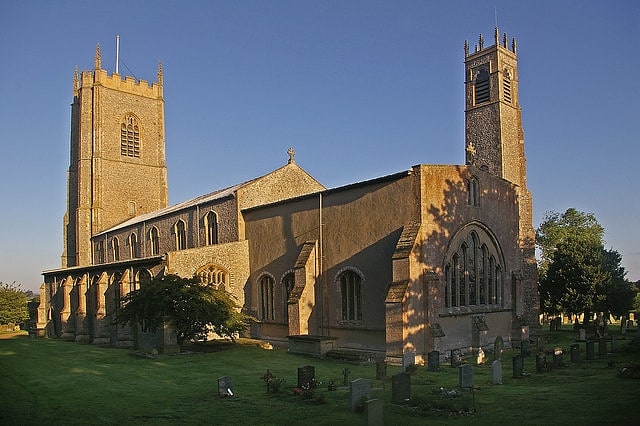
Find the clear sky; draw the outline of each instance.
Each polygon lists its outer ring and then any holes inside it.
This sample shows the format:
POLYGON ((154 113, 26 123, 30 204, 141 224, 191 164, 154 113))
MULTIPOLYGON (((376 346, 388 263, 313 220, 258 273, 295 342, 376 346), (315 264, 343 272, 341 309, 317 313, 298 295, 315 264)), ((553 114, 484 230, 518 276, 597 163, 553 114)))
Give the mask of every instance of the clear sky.
POLYGON ((482 31, 487 45, 492 44, 496 18, 500 31, 516 37, 518 47, 520 103, 523 111, 529 187, 534 196, 534 227, 539 225, 547 211, 563 212, 570 207, 593 213, 605 230, 606 246, 620 252, 630 280, 640 280, 640 202, 638 180, 640 97, 638 44, 640 40, 640 1, 617 1, 407 1, 265 1, 32 1, 4 0, 0 2, 0 262, 0 282, 22 284, 22 289, 39 289, 42 270, 59 268, 62 249, 62 220, 65 212, 73 70, 92 70, 96 44, 101 44, 103 69, 115 69, 115 35, 120 34, 120 72, 141 79, 155 81, 159 59, 163 64, 170 205, 265 174, 287 163, 287 148, 294 147, 298 164, 329 188, 405 170, 416 164, 464 164, 464 40, 473 47, 482 31))

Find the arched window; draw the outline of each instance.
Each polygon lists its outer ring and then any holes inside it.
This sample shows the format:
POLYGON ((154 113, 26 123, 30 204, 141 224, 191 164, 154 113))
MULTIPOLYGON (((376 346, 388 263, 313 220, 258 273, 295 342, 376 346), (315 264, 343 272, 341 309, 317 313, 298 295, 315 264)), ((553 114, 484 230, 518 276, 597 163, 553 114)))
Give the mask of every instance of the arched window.
POLYGON ((186 223, 181 219, 175 223, 174 227, 174 231, 176 239, 176 250, 182 250, 187 248, 186 231, 186 223))
POLYGON ((261 306, 260 315, 262 320, 272 321, 275 320, 274 293, 274 280, 271 276, 267 275, 263 275, 259 282, 259 286, 261 306))
POLYGON ((96 246, 96 257, 97 263, 104 263, 105 261, 105 245, 103 240, 98 240, 96 246))
POLYGON ((137 120, 133 115, 128 115, 121 124, 121 133, 120 137, 121 141, 121 155, 131 157, 140 157, 140 129, 137 120))
POLYGON ((206 240, 206 244, 209 245, 218 244, 218 217, 216 213, 211 211, 206 214, 205 218, 206 240))
POLYGON ((152 279, 152 275, 151 274, 148 270, 144 269, 138 271, 135 275, 135 279, 133 285, 133 289, 131 290, 136 290, 140 289, 141 285, 149 283, 152 279))
POLYGON ((338 279, 340 285, 342 308, 342 321, 362 321, 362 307, 361 284, 361 277, 355 272, 351 270, 347 270, 340 275, 338 279))
POLYGON ((135 233, 131 233, 128 239, 129 247, 129 254, 131 259, 140 257, 139 256, 138 243, 137 235, 135 233))
POLYGON ((149 233, 150 251, 151 255, 158 255, 159 253, 159 232, 156 226, 152 227, 149 233))
POLYGON ((119 261, 120 259, 120 254, 119 239, 116 237, 115 236, 112 240, 112 245, 113 257, 114 261, 119 261))
POLYGON ((490 87, 489 74, 487 70, 484 68, 479 71, 479 72, 476 78, 475 87, 475 103, 476 105, 490 100, 490 87))
POLYGON ((455 308, 469 306, 492 305, 500 305, 502 301, 501 296, 502 288, 500 259, 503 259, 497 240, 489 233, 487 229, 479 225, 471 224, 456 233, 451 241, 444 266, 445 283, 444 294, 446 308, 455 308))

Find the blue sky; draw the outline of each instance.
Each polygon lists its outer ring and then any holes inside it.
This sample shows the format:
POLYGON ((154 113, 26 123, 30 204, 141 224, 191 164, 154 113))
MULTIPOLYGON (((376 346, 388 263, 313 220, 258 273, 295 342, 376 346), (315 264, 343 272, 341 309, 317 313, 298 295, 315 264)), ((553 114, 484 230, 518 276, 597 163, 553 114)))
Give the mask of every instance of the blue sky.
POLYGON ((538 226, 548 210, 563 212, 570 207, 593 213, 605 229, 606 246, 620 252, 630 280, 640 280, 638 165, 640 138, 636 127, 640 118, 637 45, 640 38, 640 1, 351 1, 118 1, 102 2, 4 0, 0 4, 0 120, 2 155, 0 159, 0 282, 19 283, 26 289, 37 289, 41 282, 40 271, 59 267, 62 248, 62 218, 65 211, 73 69, 92 70, 96 43, 101 44, 103 68, 113 71, 115 63, 115 35, 120 34, 120 72, 140 79, 155 80, 159 59, 163 62, 169 197, 172 204, 262 175, 286 163, 288 147, 296 149, 296 162, 329 188, 405 170, 415 164, 462 164, 464 160, 464 39, 474 46, 481 31, 490 45, 497 15, 499 30, 518 40, 520 102, 523 111, 529 187, 534 196, 534 226, 538 226))

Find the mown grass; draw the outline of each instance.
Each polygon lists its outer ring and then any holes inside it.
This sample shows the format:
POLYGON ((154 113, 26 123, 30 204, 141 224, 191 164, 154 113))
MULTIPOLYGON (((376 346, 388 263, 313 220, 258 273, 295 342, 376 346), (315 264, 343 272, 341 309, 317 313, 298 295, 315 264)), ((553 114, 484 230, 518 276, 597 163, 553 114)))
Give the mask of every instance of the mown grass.
MULTIPOLYGON (((29 339, 26 335, 7 340, 0 340, 0 424, 66 424, 254 424, 258 425, 315 424, 363 424, 364 414, 349 412, 349 389, 342 387, 342 369, 351 369, 350 379, 361 377, 373 380, 372 396, 384 401, 384 420, 387 425, 440 424, 625 424, 637 420, 637 404, 640 381, 617 377, 617 368, 626 363, 640 363, 640 354, 621 351, 601 359, 571 364, 565 354, 566 367, 539 374, 535 372, 535 357, 525 358, 525 370, 530 375, 519 379, 512 378, 511 361, 513 351, 505 352, 502 385, 491 385, 490 365, 473 366, 476 392, 463 391, 458 399, 442 399, 437 390, 458 388, 458 370, 444 363, 436 373, 419 366, 412 378, 413 405, 391 405, 391 379, 375 380, 375 366, 349 364, 290 355, 284 349, 264 350, 255 344, 217 345, 215 351, 158 357, 154 359, 132 356, 130 351, 44 339, 29 339), (297 381, 297 366, 315 365, 317 380, 323 382, 309 401, 292 393, 297 381), (224 375, 232 376, 235 396, 231 398, 218 398, 217 393, 217 378, 224 375), (268 394, 262 377, 267 369, 284 381, 279 394, 268 394), (433 414, 426 406, 435 406, 474 412, 466 415, 433 414), (339 386, 337 391, 327 391, 327 384, 332 380, 339 386)), ((546 347, 561 345, 567 350, 574 336, 572 332, 563 331, 545 335, 546 347)), ((400 372, 400 367, 388 366, 387 373, 389 377, 400 372)), ((618 341, 621 349, 629 343, 629 339, 618 341)), ((581 354, 584 360, 585 347, 582 343, 581 354)))

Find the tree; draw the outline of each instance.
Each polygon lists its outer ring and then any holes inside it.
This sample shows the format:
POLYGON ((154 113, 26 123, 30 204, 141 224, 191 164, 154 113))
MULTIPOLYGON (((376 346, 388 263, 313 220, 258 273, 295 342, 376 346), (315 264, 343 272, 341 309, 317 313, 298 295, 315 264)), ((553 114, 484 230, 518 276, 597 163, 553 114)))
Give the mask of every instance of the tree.
POLYGON ((603 295, 597 308, 601 311, 609 313, 617 318, 627 315, 630 311, 634 309, 634 300, 636 292, 632 283, 626 280, 626 273, 625 268, 621 266, 622 256, 616 251, 612 249, 603 251, 603 268, 609 275, 610 279, 606 282, 604 287, 600 290, 603 295))
POLYGON ((178 345, 195 338, 205 338, 210 330, 215 331, 218 335, 233 338, 236 334, 245 330, 251 317, 242 313, 230 294, 223 290, 202 284, 197 278, 182 278, 176 275, 166 275, 141 284, 140 289, 128 293, 122 300, 122 305, 116 312, 116 321, 121 324, 127 324, 145 326, 153 331, 163 324, 167 320, 172 322, 176 328, 178 345))
POLYGON ((24 292, 19 289, 19 285, 12 284, 8 284, 0 282, 0 324, 10 324, 8 323, 19 324, 29 319, 29 314, 27 306, 27 300, 24 292))

